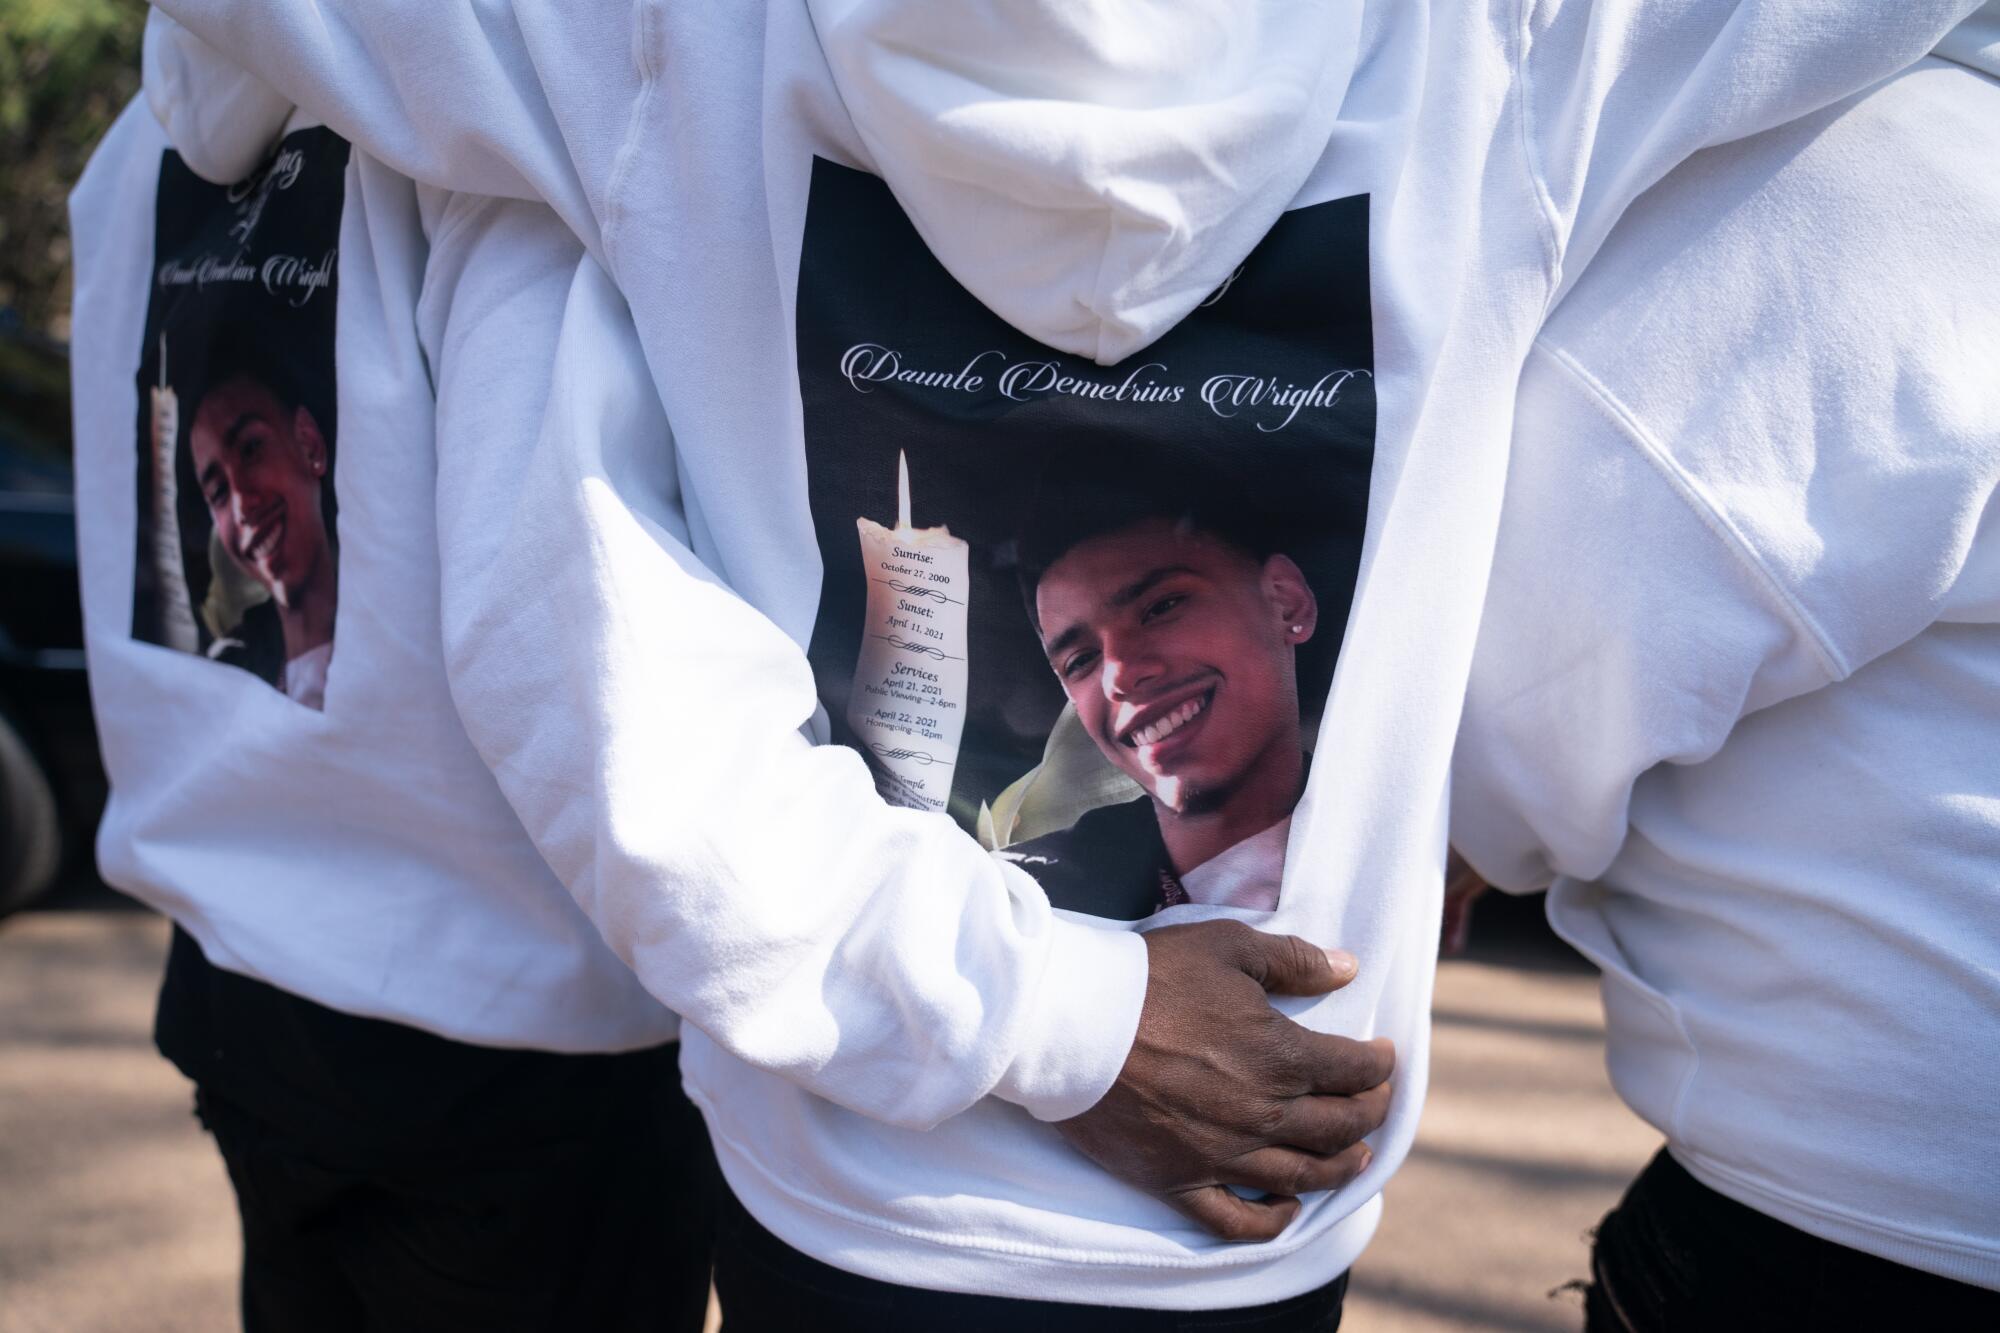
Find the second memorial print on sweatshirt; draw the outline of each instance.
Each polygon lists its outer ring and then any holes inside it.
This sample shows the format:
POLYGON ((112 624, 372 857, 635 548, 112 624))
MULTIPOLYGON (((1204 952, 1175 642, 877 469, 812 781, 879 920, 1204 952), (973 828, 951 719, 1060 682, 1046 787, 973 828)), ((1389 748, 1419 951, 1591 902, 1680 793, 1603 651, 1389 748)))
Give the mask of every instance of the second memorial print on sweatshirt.
POLYGON ((233 185, 217 186, 197 177, 174 151, 163 154, 158 190, 152 287, 139 370, 137 545, 133 633, 139 639, 246 669, 305 706, 321 708, 333 645, 338 576, 333 473, 336 435, 334 345, 337 251, 348 145, 331 131, 315 127, 287 135, 256 174, 233 185))
POLYGON ((938 265, 879 178, 816 160, 801 260, 797 332, 810 496, 825 575, 810 657, 835 738, 863 753, 887 801, 946 815, 1040 881, 1057 907, 1127 920, 1188 900, 1267 910, 1277 905, 1286 838, 1358 573, 1373 455, 1375 406, 1367 263, 1367 199, 1340 199, 1286 213, 1231 277, 1164 338, 1122 363, 1104 367, 1036 343, 992 314, 938 265))

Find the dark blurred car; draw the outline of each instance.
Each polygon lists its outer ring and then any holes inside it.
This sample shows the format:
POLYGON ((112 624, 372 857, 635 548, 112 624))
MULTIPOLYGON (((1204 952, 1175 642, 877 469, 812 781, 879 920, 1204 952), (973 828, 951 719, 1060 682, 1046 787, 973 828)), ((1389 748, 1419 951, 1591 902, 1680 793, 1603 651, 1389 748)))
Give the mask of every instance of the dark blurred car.
POLYGON ((24 331, 0 310, 0 914, 20 906, 51 887, 66 866, 84 863, 106 791, 86 687, 76 551, 67 353, 61 346, 24 331))

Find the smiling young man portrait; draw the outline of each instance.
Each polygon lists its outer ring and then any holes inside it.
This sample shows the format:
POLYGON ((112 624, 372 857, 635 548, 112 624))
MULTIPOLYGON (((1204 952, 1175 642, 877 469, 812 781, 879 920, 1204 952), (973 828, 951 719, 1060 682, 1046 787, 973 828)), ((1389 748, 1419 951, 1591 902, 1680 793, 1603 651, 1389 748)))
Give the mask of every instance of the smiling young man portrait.
POLYGON ((312 410, 278 372, 264 370, 252 353, 224 357, 195 410, 189 440, 193 468, 223 553, 268 592, 283 641, 281 677, 275 682, 295 701, 322 708, 338 598, 338 574, 326 493, 330 486, 331 444, 312 410))
POLYGON ((1299 564, 1277 548, 1283 541, 1226 472, 1191 450, 1149 450, 1141 461, 1110 445, 1050 471, 1019 544, 1022 589, 1046 656, 1082 726, 1107 761, 1142 787, 1145 798, 1088 812, 1071 827, 1014 845, 1003 854, 1037 876, 1057 906, 1127 920, 1188 901, 1266 910, 1276 908, 1289 820, 1306 778, 1296 651, 1317 628, 1318 600, 1299 564))

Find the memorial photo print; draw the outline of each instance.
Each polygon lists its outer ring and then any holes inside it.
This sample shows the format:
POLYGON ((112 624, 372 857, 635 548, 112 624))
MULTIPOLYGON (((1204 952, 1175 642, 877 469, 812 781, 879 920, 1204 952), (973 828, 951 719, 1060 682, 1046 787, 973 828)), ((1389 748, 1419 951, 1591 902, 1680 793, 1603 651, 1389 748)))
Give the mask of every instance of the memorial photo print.
POLYGON ((1301 791, 1357 575, 1373 456, 1375 402, 1367 275, 1367 199, 1341 199, 1287 213, 1226 283, 1159 342, 1115 366, 1100 366, 1028 340, 967 294, 932 257, 880 179, 818 160, 802 250, 797 331, 811 504, 825 571, 810 660, 836 739, 861 752, 890 802, 945 814, 1040 881, 1057 907, 1128 920, 1189 900, 1267 911, 1277 905, 1290 813, 1301 791))
POLYGON ((321 709, 332 653, 338 593, 337 524, 333 481, 337 438, 334 349, 338 238, 348 145, 331 131, 315 128, 290 134, 255 175, 232 186, 215 186, 195 176, 174 152, 163 156, 157 199, 153 282, 139 372, 137 555, 133 621, 135 638, 248 670, 302 705, 321 709))

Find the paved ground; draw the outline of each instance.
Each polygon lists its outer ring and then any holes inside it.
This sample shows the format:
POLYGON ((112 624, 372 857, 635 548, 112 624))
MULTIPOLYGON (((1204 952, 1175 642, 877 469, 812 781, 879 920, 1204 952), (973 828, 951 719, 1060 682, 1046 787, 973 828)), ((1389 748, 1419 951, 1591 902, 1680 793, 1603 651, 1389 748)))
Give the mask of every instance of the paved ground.
POLYGON ((1603 1069, 1602 1022, 1595 971, 1546 932, 1531 904, 1502 902, 1476 921, 1471 956, 1442 964, 1434 1007, 1432 1087, 1414 1152, 1387 1192, 1383 1227, 1357 1267, 1344 1330, 1405 1332, 1575 1330, 1581 1327, 1581 1295, 1555 1290, 1587 1272, 1588 1232, 1661 1143, 1659 1135, 1616 1100, 1603 1069))
MULTIPOLYGON (((0 923, 0 1333, 211 1333, 233 1327, 235 1221, 224 1172, 189 1115, 186 1085, 149 1047, 150 1002, 165 950, 165 924, 99 888, 79 886, 44 909, 0 923)), ((1575 1329, 1580 1323, 1578 1296, 1548 1293, 1584 1271, 1585 1233, 1654 1148, 1658 1138, 1615 1102, 1604 1079, 1594 977, 1515 910, 1481 919, 1472 956, 1441 968, 1433 1091, 1415 1154, 1390 1191, 1384 1229, 1357 1271, 1346 1327, 1359 1333, 1575 1329)))

